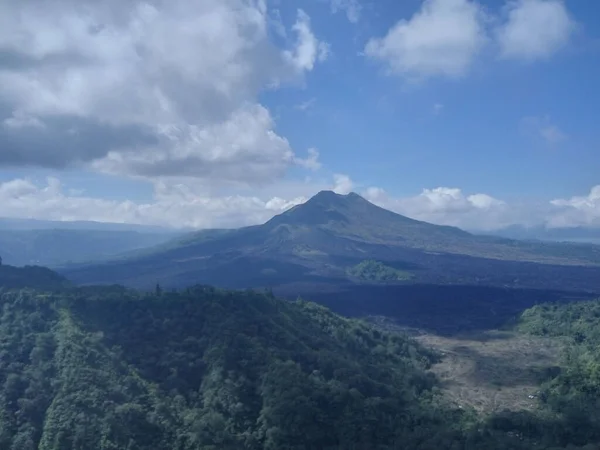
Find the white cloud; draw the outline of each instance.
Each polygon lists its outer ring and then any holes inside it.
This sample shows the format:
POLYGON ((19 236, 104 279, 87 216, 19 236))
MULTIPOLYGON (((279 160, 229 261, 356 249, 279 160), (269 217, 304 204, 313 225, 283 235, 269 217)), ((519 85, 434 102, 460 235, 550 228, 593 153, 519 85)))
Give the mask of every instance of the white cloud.
POLYGON ((385 64, 389 73, 418 79, 435 76, 459 77, 465 74, 471 65, 474 58, 484 45, 486 41, 483 10, 478 3, 467 0, 425 0, 420 10, 408 20, 401 20, 390 29, 385 37, 371 39, 364 50, 366 55, 385 64))
MULTIPOLYGON (((276 185, 233 195, 214 191, 212 185, 204 185, 200 180, 163 178, 154 181, 154 195, 152 201, 138 203, 127 200, 110 200, 86 196, 80 191, 63 186, 57 178, 49 178, 42 184, 26 179, 17 179, 0 183, 0 201, 3 217, 57 220, 90 220, 94 221, 199 228, 234 227, 263 223, 273 216, 305 201, 320 190, 329 189, 344 195, 355 189, 355 185, 347 175, 335 174, 332 184, 322 181, 308 182, 280 182, 276 185)), ((467 194, 457 188, 441 187, 423 190, 420 194, 410 197, 395 197, 378 187, 371 187, 360 193, 368 200, 380 206, 415 219, 442 225, 450 225, 469 230, 490 231, 513 225, 559 227, 591 226, 600 228, 600 185, 592 188, 588 195, 537 203, 521 204, 508 203, 483 193, 467 194)))
POLYGON ((215 181, 273 179, 294 163, 293 151, 285 138, 277 134, 271 113, 256 100, 261 90, 297 79, 326 57, 328 47, 313 34, 308 15, 300 11, 293 29, 298 39, 288 49, 277 48, 269 39, 269 28, 273 21, 263 0, 144 1, 107 2, 59 0, 49 3, 32 0, 0 3, 0 145, 0 165, 37 165, 52 167, 92 163, 98 169, 137 175, 184 175, 210 178, 215 181))
POLYGON ((304 196, 288 199, 272 196, 265 200, 255 196, 242 196, 238 195, 213 197, 197 193, 187 185, 156 182, 154 200, 148 203, 136 203, 129 201, 118 201, 74 195, 64 188, 56 178, 49 178, 45 184, 39 185, 29 180, 19 179, 0 184, 0 202, 3 206, 2 211, 3 217, 33 218, 64 221, 73 220, 88 220, 104 222, 149 224, 167 226, 207 228, 220 227, 235 227, 264 222, 274 215, 306 200, 304 196))
POLYGON ((334 13, 341 12, 339 11, 345 12, 348 19, 351 23, 357 23, 360 19, 362 7, 358 0, 330 0, 331 11, 334 13))
POLYGON ((543 140, 547 145, 556 145, 568 139, 567 134, 560 129, 556 124, 552 123, 548 116, 541 117, 533 116, 522 118, 521 125, 526 133, 543 140))
POLYGON ((300 71, 308 70, 309 71, 313 69, 316 62, 326 60, 330 51, 329 45, 325 42, 319 41, 313 33, 311 29, 311 25, 310 18, 303 10, 299 9, 297 13, 297 20, 293 27, 297 35, 297 40, 293 50, 286 51, 284 55, 289 62, 300 71))
POLYGON ((63 186, 58 178, 50 177, 43 182, 35 182, 29 179, 17 179, 0 183, 1 217, 16 218, 29 218, 64 221, 85 220, 102 222, 129 223, 178 227, 210 228, 235 227, 263 223, 275 215, 303 202, 321 190, 337 189, 346 194, 352 188, 352 181, 345 175, 336 175, 332 183, 321 180, 309 182, 280 181, 273 185, 247 190, 243 193, 231 194, 215 189, 212 183, 206 184, 201 180, 190 178, 156 178, 153 182, 153 199, 147 202, 135 202, 128 200, 111 200, 87 196, 79 190, 63 186))
POLYGON ((434 115, 437 115, 441 114, 444 108, 444 105, 440 103, 435 103, 433 107, 433 111, 434 115))
POLYGON ((171 126, 162 129, 162 140, 154 147, 148 147, 131 153, 111 152, 104 158, 94 163, 94 167, 100 171, 125 174, 134 173, 146 176, 186 176, 210 179, 217 184, 227 181, 254 183, 269 181, 283 174, 288 167, 294 162, 295 156, 287 140, 272 131, 274 125, 272 117, 267 109, 257 104, 251 104, 232 113, 226 122, 207 126, 203 128, 193 125, 171 126))
POLYGON ((553 227, 600 226, 600 184, 593 187, 588 195, 584 196, 575 196, 569 199, 555 199, 550 203, 559 210, 553 213, 548 221, 548 226, 553 227))
POLYGON ((415 219, 442 225, 456 226, 467 229, 488 230, 498 229, 515 223, 515 217, 506 203, 483 193, 466 195, 458 188, 439 187, 432 189, 424 189, 419 195, 411 197, 395 198, 389 195, 382 188, 372 187, 365 191, 364 196, 375 204, 415 219))
POLYGON ((547 58, 566 45, 576 27, 575 21, 571 18, 564 1, 560 0, 516 0, 508 3, 508 19, 497 31, 497 39, 500 46, 502 57, 524 60, 534 60, 547 58))
POLYGON ((350 177, 344 174, 334 174, 334 184, 332 189, 335 193, 342 194, 348 194, 353 190, 354 184, 350 177))
POLYGON ((424 189, 419 195, 411 197, 392 197, 379 187, 370 187, 363 194, 367 199, 378 205, 412 218, 442 225, 457 226, 466 230, 489 231, 501 229, 513 225, 521 225, 527 227, 541 226, 550 228, 571 227, 600 227, 600 185, 592 188, 588 195, 576 196, 566 199, 556 199, 549 202, 533 201, 526 203, 508 203, 483 193, 465 194, 461 189, 442 187, 431 189, 424 189))
POLYGON ((317 149, 313 148, 308 148, 308 156, 304 159, 296 157, 295 159, 295 163, 300 166, 310 170, 315 171, 319 170, 322 166, 319 160, 320 155, 317 149))
MULTIPOLYGON (((340 194, 347 194, 353 190, 354 184, 347 175, 335 174, 332 185, 313 183, 277 187, 278 196, 266 192, 243 195, 216 195, 205 186, 192 184, 189 180, 175 181, 162 178, 154 183, 154 197, 152 202, 139 203, 87 197, 62 186, 58 179, 49 177, 45 183, 39 184, 23 178, 0 184, 0 202, 3 206, 1 215, 8 217, 33 218, 55 220, 89 220, 105 222, 134 223, 169 226, 207 228, 216 227, 233 227, 261 223, 292 206, 303 202, 320 190, 329 188, 340 194)), ((468 228, 499 228, 503 223, 490 223, 506 204, 484 194, 466 196, 458 189, 441 188, 424 190, 419 196, 404 198, 393 198, 380 188, 369 188, 362 194, 369 200, 379 205, 417 219, 431 221, 435 223, 464 226, 468 228)))

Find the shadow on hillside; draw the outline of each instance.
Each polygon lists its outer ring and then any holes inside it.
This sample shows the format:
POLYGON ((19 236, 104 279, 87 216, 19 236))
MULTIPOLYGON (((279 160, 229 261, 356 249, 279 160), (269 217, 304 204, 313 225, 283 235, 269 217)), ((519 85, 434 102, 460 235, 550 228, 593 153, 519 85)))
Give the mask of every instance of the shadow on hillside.
POLYGON ((490 334, 486 336, 485 331, 503 328, 515 320, 521 312, 539 303, 572 301, 593 298, 593 294, 531 289, 515 289, 480 286, 416 285, 375 286, 371 285, 348 285, 337 289, 325 290, 322 286, 282 287, 274 290, 276 294, 289 298, 294 298, 299 295, 307 299, 324 305, 340 314, 352 317, 377 316, 384 316, 391 319, 401 327, 415 328, 441 335, 460 337, 471 340, 475 335, 482 339, 502 339, 502 335, 490 334))

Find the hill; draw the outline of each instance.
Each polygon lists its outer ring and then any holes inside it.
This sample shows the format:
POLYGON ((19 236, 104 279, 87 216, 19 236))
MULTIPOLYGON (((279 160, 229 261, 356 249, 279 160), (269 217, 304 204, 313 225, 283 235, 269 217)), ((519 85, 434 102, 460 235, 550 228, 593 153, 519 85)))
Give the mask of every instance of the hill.
POLYGON ((87 262, 114 257, 122 253, 156 245, 167 241, 176 236, 174 232, 153 233, 124 230, 64 229, 8 229, 0 231, 0 253, 5 263, 20 266, 35 264, 54 267, 75 262, 87 262))
POLYGON ((571 421, 584 412, 568 397, 555 397, 571 408, 567 417, 546 411, 479 416, 469 408, 458 409, 443 398, 437 378, 427 370, 440 357, 407 337, 335 315, 323 307, 304 301, 285 302, 267 293, 225 291, 201 285, 181 291, 142 293, 115 286, 109 287, 66 288, 60 291, 0 290, 0 448, 52 450, 101 449, 122 450, 287 449, 424 450, 451 449, 530 450, 578 448, 570 444, 594 446, 599 434, 585 422, 571 421))
POLYGON ((53 271, 47 268, 38 266, 27 266, 23 268, 14 267, 6 264, 2 264, 2 260, 0 260, 0 290, 5 289, 12 289, 31 288, 49 290, 62 289, 70 284, 64 277, 53 271))
POLYGON ((50 296, 29 291, 0 293, 0 352, 4 355, 0 364, 0 448, 55 450, 87 448, 120 449, 300 449, 395 448, 397 442, 411 442, 406 448, 431 448, 452 436, 452 425, 443 426, 431 400, 433 380, 424 371, 434 356, 400 335, 383 332, 361 323, 343 319, 314 304, 282 302, 264 294, 226 292, 200 286, 177 293, 141 294, 120 288, 78 290, 50 296))
POLYGON ((341 195, 325 191, 261 225, 232 230, 207 230, 191 234, 152 249, 148 249, 125 258, 98 265, 67 268, 63 273, 77 283, 120 283, 135 287, 149 288, 156 283, 171 287, 181 287, 196 283, 209 283, 224 287, 238 288, 271 286, 294 295, 316 285, 338 286, 350 285, 356 280, 351 274, 351 268, 369 260, 405 275, 388 283, 476 284, 532 288, 536 287, 600 291, 600 247, 557 243, 525 242, 496 237, 477 236, 453 227, 439 226, 411 219, 376 206, 356 194, 341 195))

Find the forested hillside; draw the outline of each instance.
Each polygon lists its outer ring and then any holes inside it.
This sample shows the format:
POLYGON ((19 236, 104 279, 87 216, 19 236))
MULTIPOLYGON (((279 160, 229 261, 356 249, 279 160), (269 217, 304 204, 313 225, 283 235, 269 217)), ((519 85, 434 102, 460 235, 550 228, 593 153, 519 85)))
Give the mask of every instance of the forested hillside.
POLYGON ((52 289, 59 289, 68 286, 69 282, 65 278, 53 271, 47 268, 38 266, 27 266, 23 268, 18 268, 13 266, 1 264, 2 260, 0 258, 0 288, 10 289, 21 288, 52 289))
POLYGON ((0 376, 3 384, 0 399, 0 449, 85 449, 330 448, 396 448, 400 442, 413 441, 412 448, 433 448, 452 431, 438 427, 443 415, 426 405, 432 404, 432 377, 423 372, 434 356, 403 337, 378 331, 362 323, 343 319, 312 303, 286 303, 263 294, 222 292, 202 286, 178 293, 141 294, 116 288, 78 290, 57 294, 42 294, 27 290, 3 292, 0 322, 0 376))
MULTIPOLYGON (((164 292, 159 286, 150 294, 115 286, 57 289, 0 289, 0 448, 12 450, 58 450, 81 449, 122 450, 279 449, 416 449, 559 449, 596 442, 596 433, 585 424, 575 426, 558 415, 508 414, 486 418, 447 403, 428 367, 440 357, 405 336, 379 329, 360 321, 345 319, 320 306, 305 301, 285 302, 268 293, 224 291, 202 285, 177 292, 164 292)), ((25 279, 33 274, 23 269, 14 269, 25 279)))
POLYGON ((544 385, 541 394, 541 400, 553 411, 563 417, 573 431, 573 435, 579 442, 600 441, 600 300, 596 300, 565 305, 555 304, 539 305, 525 312, 521 318, 520 329, 531 334, 561 338, 565 341, 566 349, 563 355, 563 369, 560 374, 544 385))

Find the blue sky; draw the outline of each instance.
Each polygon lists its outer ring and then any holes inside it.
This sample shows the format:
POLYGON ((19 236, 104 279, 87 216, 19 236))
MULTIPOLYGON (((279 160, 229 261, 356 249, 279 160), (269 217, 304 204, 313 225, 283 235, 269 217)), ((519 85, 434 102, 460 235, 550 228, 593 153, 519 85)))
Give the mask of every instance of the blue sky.
POLYGON ((73 8, 71 0, 55 0, 41 9, 36 0, 0 5, 0 165, 0 216, 69 220, 94 220, 197 227, 236 226, 261 222, 323 189, 359 192, 371 201, 411 217, 473 229, 491 230, 514 224, 556 226, 600 226, 600 132, 596 126, 600 96, 600 3, 588 1, 532 0, 489 1, 459 0, 304 0, 300 1, 226 0, 151 2, 83 1, 73 8))

